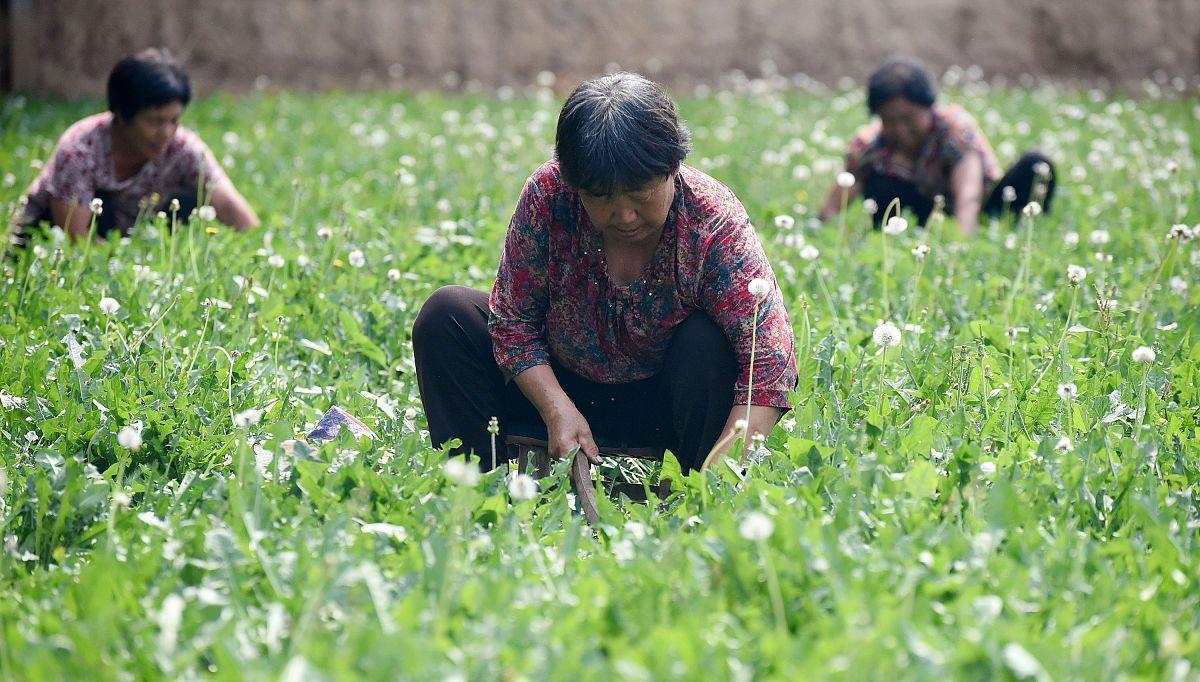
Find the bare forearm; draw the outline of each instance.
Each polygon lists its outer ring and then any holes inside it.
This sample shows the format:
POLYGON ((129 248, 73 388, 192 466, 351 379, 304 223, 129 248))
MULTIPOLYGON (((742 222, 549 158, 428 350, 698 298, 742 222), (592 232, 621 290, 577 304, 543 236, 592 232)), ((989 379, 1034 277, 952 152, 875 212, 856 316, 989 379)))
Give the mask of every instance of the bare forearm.
POLYGON ((837 185, 833 185, 827 194, 825 199, 820 209, 818 218, 823 222, 828 221, 842 211, 844 203, 847 205, 859 195, 859 183, 856 182, 851 188, 844 189, 837 185))
POLYGON ((530 368, 515 376, 513 380, 526 398, 533 404, 545 422, 549 423, 553 418, 574 407, 573 403, 561 387, 550 365, 539 365, 530 368))
POLYGON ((751 439, 758 435, 767 436, 782 416, 784 411, 777 407, 755 405, 750 406, 748 420, 746 405, 734 405, 722 430, 721 434, 707 460, 709 466, 720 457, 726 455, 737 440, 744 435, 737 428, 739 420, 747 420, 745 439, 751 439))

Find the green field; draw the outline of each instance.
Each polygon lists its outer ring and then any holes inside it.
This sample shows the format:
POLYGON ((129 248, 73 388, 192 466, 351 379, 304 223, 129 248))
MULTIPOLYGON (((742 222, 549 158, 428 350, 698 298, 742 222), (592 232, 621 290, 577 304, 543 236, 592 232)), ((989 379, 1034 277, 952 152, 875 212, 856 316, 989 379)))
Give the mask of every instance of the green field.
MULTIPOLYGON (((184 119, 208 141, 265 223, 252 234, 142 224, 128 242, 71 247, 48 236, 0 266, 0 679, 220 678, 235 679, 870 679, 874 678, 1195 679, 1200 673, 1200 335, 1197 243, 1166 238, 1173 223, 1199 223, 1200 108, 1194 99, 1132 100, 1089 92, 993 89, 973 84, 946 94, 976 114, 1006 164, 1027 148, 1040 147, 1059 162, 1060 192, 1052 215, 988 225, 966 242, 951 221, 889 237, 870 230, 861 207, 823 228, 810 219, 838 169, 845 140, 867 117, 860 92, 714 93, 679 101, 696 146, 689 162, 731 186, 749 210, 788 300, 801 368, 794 408, 740 477, 727 465, 677 481, 672 497, 652 506, 603 502, 596 531, 572 510, 561 470, 538 500, 511 503, 503 471, 462 486, 443 475, 444 454, 427 445, 408 332, 423 299, 444 283, 490 287, 508 219, 525 177, 550 155, 560 94, 269 93, 198 101, 184 119), (365 420, 380 437, 283 449, 334 404, 365 420), (884 319, 902 328, 902 345, 882 354, 871 332, 884 319), (766 540, 748 539, 744 522, 761 512, 774 524, 766 540), (117 432, 140 421, 143 448, 122 449, 117 432), (1068 264, 1088 270, 1078 287, 1067 282, 1068 264), (1140 345, 1155 349, 1153 363, 1132 360, 1140 345), (99 310, 103 296, 121 304, 115 315, 99 310), (799 256, 805 243, 820 250, 814 261, 799 256)), ((0 205, 14 205, 63 128, 103 105, 10 97, 0 100, 0 205)))

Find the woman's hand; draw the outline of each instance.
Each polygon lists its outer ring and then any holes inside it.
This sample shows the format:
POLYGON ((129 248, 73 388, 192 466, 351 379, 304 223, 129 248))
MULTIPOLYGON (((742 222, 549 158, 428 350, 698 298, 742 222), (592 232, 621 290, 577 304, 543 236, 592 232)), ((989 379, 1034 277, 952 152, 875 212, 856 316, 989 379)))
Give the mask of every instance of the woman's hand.
POLYGON ((565 458, 577 446, 593 464, 600 464, 599 452, 586 418, 577 410, 573 404, 569 404, 557 413, 550 416, 545 420, 548 432, 548 455, 557 458, 565 458))
POLYGON ((548 430, 548 454, 557 458, 564 458, 577 446, 593 464, 600 464, 599 452, 587 421, 561 387, 551 367, 547 365, 537 365, 515 376, 513 380, 538 411, 548 430))

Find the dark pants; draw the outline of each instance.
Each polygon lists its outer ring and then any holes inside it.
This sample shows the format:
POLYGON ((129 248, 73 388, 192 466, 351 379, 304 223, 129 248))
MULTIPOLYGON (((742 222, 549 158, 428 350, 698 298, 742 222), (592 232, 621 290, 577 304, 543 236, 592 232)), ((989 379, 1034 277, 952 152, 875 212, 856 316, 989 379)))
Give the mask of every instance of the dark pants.
MULTIPOLYGON (((698 468, 720 435, 733 405, 733 389, 738 371, 735 355, 722 330, 703 313, 695 312, 678 326, 667 352, 663 369, 651 378, 620 384, 601 384, 582 377, 555 363, 550 364, 561 386, 587 420, 596 441, 619 446, 661 446, 673 451, 685 471, 698 468)), ((498 417, 500 432, 496 439, 498 461, 505 459, 504 437, 509 434, 546 438, 546 427, 535 408, 512 381, 506 381, 494 358, 492 341, 487 328, 488 293, 460 286, 446 286, 431 294, 415 320, 412 335, 418 384, 433 444, 436 448, 453 437, 463 441, 454 454, 475 452, 485 468, 491 465, 491 437, 486 428, 491 417, 498 417)))
MULTIPOLYGON (((186 224, 197 205, 196 192, 181 192, 161 201, 155 210, 168 212, 168 229, 170 225, 169 214, 171 199, 179 200, 180 208, 176 215, 176 224, 186 224)), ((106 209, 95 219, 95 233, 98 238, 106 239, 113 231, 122 236, 128 236, 133 225, 118 224, 116 211, 106 209)), ((16 224, 11 244, 17 249, 23 249, 30 240, 30 236, 33 230, 46 229, 42 226, 52 222, 52 217, 49 214, 35 218, 30 224, 16 224)), ((103 201, 105 206, 112 206, 112 192, 96 191, 95 196, 103 201)), ((87 211, 91 208, 85 203, 76 207, 75 211, 87 211)))
MULTIPOLYGON (((982 213, 994 217, 999 217, 1007 210, 1017 214, 1034 198, 1042 204, 1044 211, 1049 212, 1056 185, 1056 173, 1053 165, 1047 157, 1039 152, 1026 152, 1000 179, 982 204, 982 213), (1051 170, 1048 180, 1041 180, 1033 168, 1040 162, 1046 163, 1051 170), (1003 199, 1003 189, 1010 185, 1015 191, 1015 199, 1006 205, 1003 199), (1034 196, 1034 188, 1044 184, 1044 196, 1034 196)), ((873 173, 864 183, 863 197, 873 199, 879 208, 874 217, 875 228, 880 227, 884 212, 892 200, 899 199, 900 207, 916 213, 919 225, 924 225, 934 209, 934 199, 921 193, 912 182, 873 173)))

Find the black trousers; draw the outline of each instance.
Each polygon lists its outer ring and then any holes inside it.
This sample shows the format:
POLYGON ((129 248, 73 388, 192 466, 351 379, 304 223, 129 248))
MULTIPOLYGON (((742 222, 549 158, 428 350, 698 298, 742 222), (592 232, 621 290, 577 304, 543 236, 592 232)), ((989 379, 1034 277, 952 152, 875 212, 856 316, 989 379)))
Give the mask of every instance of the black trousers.
MULTIPOLYGON (((1050 210, 1056 186, 1056 173, 1052 162, 1040 152, 1032 151, 1026 153, 1006 172, 983 202, 982 213, 998 218, 1006 209, 1018 214, 1033 199, 1034 187, 1040 184, 1035 168, 1038 163, 1046 163, 1051 171, 1049 177, 1045 182, 1045 196, 1039 200, 1045 212, 1050 210), (1009 185, 1015 190, 1015 199, 1006 205, 1003 199, 1003 189, 1009 185)), ((919 225, 925 225, 934 208, 934 199, 921 193, 914 183, 895 178, 873 174, 864 183, 863 196, 874 200, 879 208, 874 215, 875 228, 880 227, 885 209, 893 200, 898 199, 902 208, 915 212, 919 225)))
MULTIPOLYGON (((667 353, 663 369, 653 377, 622 384, 605 384, 591 381, 553 362, 552 368, 560 384, 588 422, 596 441, 621 446, 661 446, 673 451, 685 471, 699 468, 718 438, 733 407, 733 389, 738 371, 735 355, 723 331, 707 316, 697 311, 678 326, 667 353)), ((503 443, 507 434, 546 438, 546 427, 536 409, 512 381, 507 381, 496 363, 487 326, 488 293, 461 286, 446 286, 434 292, 422 307, 413 325, 412 336, 418 384, 433 444, 437 447, 454 437, 463 443, 453 454, 476 453, 485 468, 491 465, 491 436, 486 427, 493 416, 498 418, 497 459, 505 458, 503 443)))

